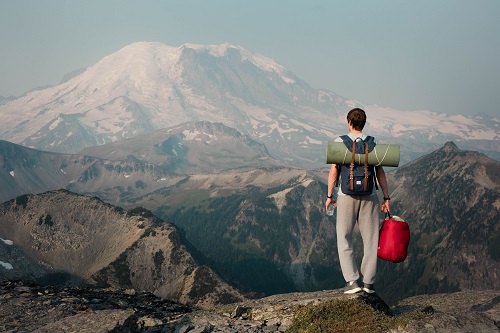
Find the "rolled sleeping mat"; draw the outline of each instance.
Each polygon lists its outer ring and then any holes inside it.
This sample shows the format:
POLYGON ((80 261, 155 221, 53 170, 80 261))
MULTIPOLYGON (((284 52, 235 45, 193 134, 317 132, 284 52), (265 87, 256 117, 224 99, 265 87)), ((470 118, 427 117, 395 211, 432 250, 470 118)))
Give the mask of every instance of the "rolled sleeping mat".
MULTIPOLYGON (((385 166, 396 167, 399 165, 400 157, 400 146, 396 144, 376 144, 375 148, 368 154, 368 164, 374 166, 380 165, 385 166)), ((327 153, 326 164, 350 164, 351 162, 352 154, 343 142, 337 142, 329 141, 327 145, 327 153)), ((365 154, 355 154, 355 164, 364 165, 365 158, 365 154)))

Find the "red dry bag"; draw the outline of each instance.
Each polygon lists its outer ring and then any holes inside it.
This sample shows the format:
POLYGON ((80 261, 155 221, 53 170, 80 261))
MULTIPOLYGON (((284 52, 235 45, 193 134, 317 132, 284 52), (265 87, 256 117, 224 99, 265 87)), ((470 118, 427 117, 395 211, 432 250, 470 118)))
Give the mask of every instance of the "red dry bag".
POLYGON ((391 217, 390 213, 387 213, 380 230, 378 250, 377 254, 379 258, 396 263, 404 261, 407 256, 410 237, 410 232, 408 223, 396 215, 391 217))

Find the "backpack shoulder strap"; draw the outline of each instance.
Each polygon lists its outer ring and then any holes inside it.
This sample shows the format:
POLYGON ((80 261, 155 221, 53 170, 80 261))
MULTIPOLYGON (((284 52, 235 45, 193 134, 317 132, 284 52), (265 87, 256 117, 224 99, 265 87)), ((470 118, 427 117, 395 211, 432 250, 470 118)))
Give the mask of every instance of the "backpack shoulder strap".
POLYGON ((350 172, 349 176, 350 180, 350 190, 353 191, 354 191, 354 172, 355 162, 356 146, 356 142, 352 140, 351 155, 352 153, 350 167, 350 172))
POLYGON ((375 138, 371 136, 366 136, 364 140, 363 141, 364 143, 368 143, 368 149, 370 152, 374 149, 376 145, 375 138))
MULTIPOLYGON (((342 135, 338 137, 340 137, 345 145, 348 149, 350 151, 352 150, 352 146, 353 142, 351 138, 347 135, 342 135)), ((340 180, 339 182, 340 176, 341 166, 339 165, 337 165, 337 173, 336 186, 340 186, 340 180)))
POLYGON ((352 143, 352 139, 347 135, 341 135, 340 137, 343 141, 345 144, 346 142, 350 144, 352 143))
POLYGON ((368 166, 369 144, 366 140, 364 143, 365 147, 365 151, 364 170, 364 187, 363 187, 365 191, 367 190, 369 177, 368 166))
POLYGON ((353 143, 353 140, 347 135, 342 135, 340 137, 347 148, 351 151, 353 143))

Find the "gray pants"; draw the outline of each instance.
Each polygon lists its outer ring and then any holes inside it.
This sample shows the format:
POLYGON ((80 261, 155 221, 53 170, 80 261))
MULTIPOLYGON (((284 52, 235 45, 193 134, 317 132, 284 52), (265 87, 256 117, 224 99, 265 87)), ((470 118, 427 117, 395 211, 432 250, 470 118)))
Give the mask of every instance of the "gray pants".
POLYGON ((367 284, 373 284, 375 281, 377 266, 377 254, 379 234, 379 219, 380 205, 377 195, 361 196, 338 195, 337 202, 337 226, 336 226, 338 250, 341 269, 344 277, 347 282, 357 280, 361 277, 354 257, 352 240, 354 228, 357 220, 363 243, 363 257, 361 265, 361 274, 363 277, 363 282, 367 284))

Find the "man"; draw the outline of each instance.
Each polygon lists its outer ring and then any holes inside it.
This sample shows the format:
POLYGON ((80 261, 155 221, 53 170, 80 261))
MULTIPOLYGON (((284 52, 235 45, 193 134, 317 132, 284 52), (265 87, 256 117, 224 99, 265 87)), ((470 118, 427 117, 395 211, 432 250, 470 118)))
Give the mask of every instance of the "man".
MULTIPOLYGON (((370 195, 352 195, 344 194, 339 185, 337 200, 333 200, 333 192, 339 171, 338 165, 332 164, 328 179, 328 190, 326 204, 326 210, 331 203, 337 208, 337 240, 339 257, 341 268, 346 283, 345 294, 353 294, 363 290, 367 293, 375 293, 373 286, 376 278, 378 241, 379 237, 379 205, 382 212, 389 212, 390 208, 387 182, 385 173, 381 165, 375 167, 375 173, 377 181, 383 193, 384 200, 381 207, 375 188, 370 195), (363 258, 359 272, 354 256, 352 240, 354 227, 357 221, 363 242, 363 258), (363 279, 363 289, 359 286, 360 271, 363 279)), ((359 138, 363 139, 367 138, 362 132, 366 122, 366 114, 362 109, 356 108, 350 111, 347 116, 347 121, 349 132, 348 136, 354 141, 359 138)), ((342 173, 339 177, 350 177, 342 173)), ((338 137, 337 142, 343 140, 338 137)))

